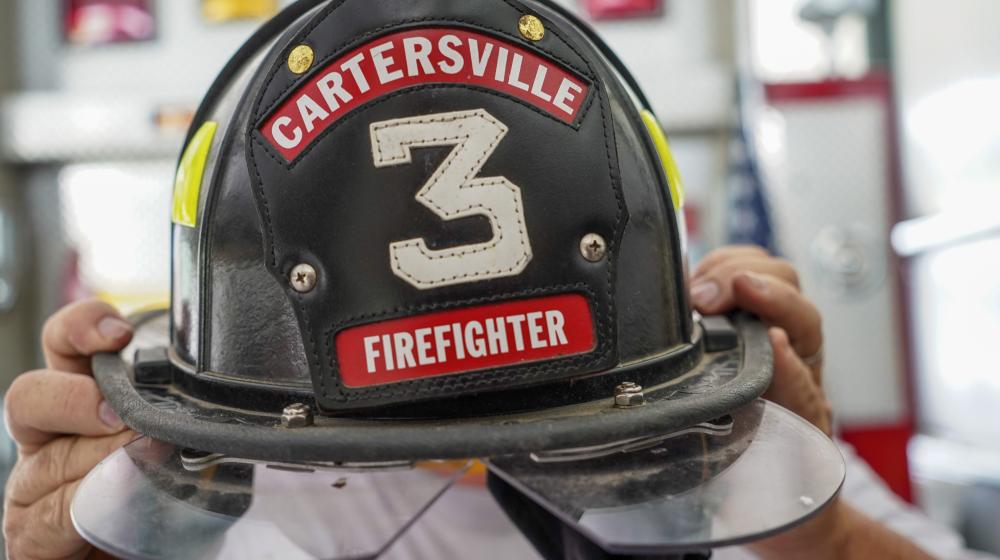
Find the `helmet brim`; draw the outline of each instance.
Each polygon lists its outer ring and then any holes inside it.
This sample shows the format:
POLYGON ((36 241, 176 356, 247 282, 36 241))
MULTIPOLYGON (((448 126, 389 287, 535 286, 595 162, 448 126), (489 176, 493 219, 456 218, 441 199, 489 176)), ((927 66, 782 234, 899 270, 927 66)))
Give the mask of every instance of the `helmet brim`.
MULTIPOLYGON (((169 320, 165 312, 135 317, 136 333, 133 343, 120 354, 97 354, 93 360, 93 373, 107 401, 130 428, 155 439, 188 448, 262 461, 367 462, 482 457, 577 448, 672 432, 713 420, 753 401, 765 391, 771 380, 773 365, 771 350, 765 326, 750 316, 738 315, 731 318, 739 341, 733 349, 706 353, 694 368, 662 384, 644 387, 644 404, 627 408, 615 408, 613 394, 585 402, 534 411, 484 416, 424 419, 373 419, 316 415, 314 425, 301 428, 283 428, 280 407, 272 414, 219 406, 191 396, 176 385, 137 385, 131 360, 136 350, 169 346, 169 320)), ((655 363, 631 364, 627 367, 655 367, 655 363)))

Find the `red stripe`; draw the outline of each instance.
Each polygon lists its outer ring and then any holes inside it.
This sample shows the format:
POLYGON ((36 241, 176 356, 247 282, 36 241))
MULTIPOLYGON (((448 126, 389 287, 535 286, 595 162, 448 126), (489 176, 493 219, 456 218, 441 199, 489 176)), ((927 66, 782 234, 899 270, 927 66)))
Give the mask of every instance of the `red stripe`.
POLYGON ((777 83, 765 84, 765 97, 769 103, 789 103, 830 99, 839 99, 862 96, 884 98, 889 87, 889 78, 879 72, 874 72, 860 79, 836 79, 818 82, 784 83, 777 83))
POLYGON ((334 335, 341 380, 347 387, 365 387, 421 378, 455 374, 544 360, 590 352, 596 345, 591 309, 586 298, 577 294, 566 294, 458 309, 391 320, 346 329, 334 335), (489 332, 495 335, 491 342, 489 332))

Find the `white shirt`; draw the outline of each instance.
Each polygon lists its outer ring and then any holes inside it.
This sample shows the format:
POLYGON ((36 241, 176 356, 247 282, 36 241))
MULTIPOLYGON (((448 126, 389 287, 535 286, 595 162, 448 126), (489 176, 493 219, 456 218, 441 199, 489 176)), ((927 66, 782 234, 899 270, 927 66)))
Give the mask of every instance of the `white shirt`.
MULTIPOLYGON (((513 525, 485 489, 457 485, 451 489, 405 534, 381 557, 391 560, 456 560, 467 559, 488 560, 538 559, 539 555, 513 525)), ((944 560, 997 560, 993 556, 968 550, 956 532, 931 520, 918 509, 898 498, 871 469, 848 445, 838 442, 846 460, 847 474, 841 497, 851 506, 896 532, 904 536, 934 557, 944 560)), ((745 560, 757 557, 741 546, 713 550, 712 560, 745 560)))

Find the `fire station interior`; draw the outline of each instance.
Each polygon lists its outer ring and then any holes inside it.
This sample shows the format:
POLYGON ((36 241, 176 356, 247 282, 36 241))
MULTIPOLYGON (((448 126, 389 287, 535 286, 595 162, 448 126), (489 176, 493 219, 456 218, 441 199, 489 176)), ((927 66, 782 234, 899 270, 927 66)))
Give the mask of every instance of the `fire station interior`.
MULTIPOLYGON (((760 245, 795 264, 805 293, 820 309, 824 319, 825 388, 834 408, 837 436, 855 448, 896 494, 962 534, 971 548, 1000 555, 1000 421, 1000 379, 995 352, 1000 320, 1000 186, 1000 14, 994 0, 954 0, 944 3, 891 0, 558 0, 593 25, 636 76, 667 133, 684 180, 688 254, 692 265, 714 248, 736 243, 760 245)), ((46 318, 66 303, 94 297, 113 303, 126 313, 168 303, 170 286, 170 213, 173 179, 188 124, 214 76, 243 41, 288 0, 0 0, 0 390, 20 373, 42 367, 39 332, 46 318)), ((5 432, 0 447, 0 476, 5 477, 17 455, 5 432)))

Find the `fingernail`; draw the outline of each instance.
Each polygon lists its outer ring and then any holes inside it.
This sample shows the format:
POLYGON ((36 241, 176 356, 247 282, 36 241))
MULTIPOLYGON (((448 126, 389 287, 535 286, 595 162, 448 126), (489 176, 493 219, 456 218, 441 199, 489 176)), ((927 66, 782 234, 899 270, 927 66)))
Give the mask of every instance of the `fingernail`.
POLYGON ((110 316, 101 320, 98 324, 98 331, 104 338, 112 341, 116 341, 133 332, 132 325, 119 318, 110 316))
POLYGON ((104 423, 111 428, 116 429, 120 429, 125 426, 122 421, 112 408, 106 401, 102 401, 99 407, 99 416, 103 423, 104 423))
POLYGON ((698 307, 707 307, 719 297, 720 289, 718 283, 712 280, 696 282, 691 289, 691 294, 692 302, 698 307))
POLYGON ((759 275, 751 272, 743 273, 743 276, 746 280, 747 283, 752 290, 761 293, 767 292, 768 284, 766 279, 759 275))

